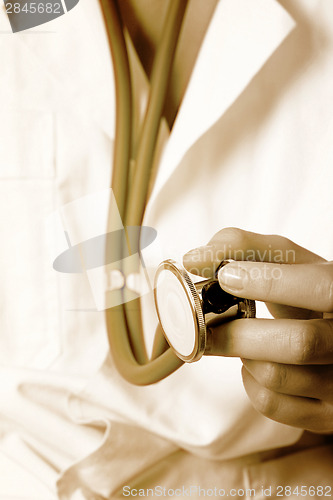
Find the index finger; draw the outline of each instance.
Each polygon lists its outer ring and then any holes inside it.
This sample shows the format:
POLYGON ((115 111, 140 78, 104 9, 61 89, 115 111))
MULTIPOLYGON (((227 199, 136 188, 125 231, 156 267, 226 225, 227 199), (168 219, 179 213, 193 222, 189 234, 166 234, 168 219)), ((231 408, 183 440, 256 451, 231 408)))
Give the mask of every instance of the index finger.
POLYGON ((325 259, 298 245, 287 238, 276 235, 264 235, 243 230, 236 228, 225 228, 214 235, 208 244, 190 251, 183 258, 183 264, 188 271, 208 278, 213 276, 216 269, 222 260, 232 259, 236 261, 249 261, 270 262, 291 264, 296 263, 300 264, 307 263, 325 262, 325 259))
POLYGON ((282 264, 243 262, 233 262, 224 266, 219 272, 218 276, 220 285, 225 291, 240 297, 274 303, 328 313, 333 312, 333 263, 307 264, 282 264))
POLYGON ((302 320, 280 319, 238 319, 210 328, 207 337, 206 355, 212 355, 238 357, 262 361, 270 361, 279 363, 300 365, 313 364, 333 364, 333 320, 329 319, 302 320))

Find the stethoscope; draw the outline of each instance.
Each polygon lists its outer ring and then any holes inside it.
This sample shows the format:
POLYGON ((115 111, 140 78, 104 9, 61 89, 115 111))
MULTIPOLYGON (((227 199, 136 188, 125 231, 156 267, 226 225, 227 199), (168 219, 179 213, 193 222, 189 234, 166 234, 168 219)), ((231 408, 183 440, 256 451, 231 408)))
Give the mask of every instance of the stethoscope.
MULTIPOLYGON (((154 294, 157 313, 160 323, 156 332, 152 356, 148 359, 144 342, 141 316, 140 299, 125 287, 111 293, 121 294, 120 304, 106 310, 106 323, 110 347, 115 365, 120 373, 127 381, 139 385, 152 384, 164 378, 176 370, 185 362, 197 361, 204 353, 209 333, 208 322, 217 318, 221 321, 235 317, 255 317, 255 302, 229 295, 218 286, 217 273, 212 279, 194 283, 187 271, 181 266, 170 259, 159 264, 155 278, 154 294)), ((132 88, 129 64, 121 17, 116 0, 100 0, 109 40, 114 70, 116 101, 115 144, 113 161, 112 188, 124 227, 141 226, 150 187, 153 158, 175 52, 188 0, 170 0, 168 10, 152 67, 150 94, 139 141, 134 159, 132 153, 132 88)), ((121 272, 125 275, 139 272, 138 264, 123 262, 121 272)), ((140 253, 140 237, 131 242, 131 253, 140 253)), ((108 231, 112 231, 114 215, 110 209, 108 219, 108 231)))

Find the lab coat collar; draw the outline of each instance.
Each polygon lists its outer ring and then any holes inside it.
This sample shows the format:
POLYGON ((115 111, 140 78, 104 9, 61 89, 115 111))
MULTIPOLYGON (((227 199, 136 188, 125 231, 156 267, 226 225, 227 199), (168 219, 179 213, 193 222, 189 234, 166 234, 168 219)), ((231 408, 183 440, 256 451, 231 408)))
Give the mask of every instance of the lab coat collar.
POLYGON ((206 34, 186 91, 171 133, 162 154, 154 187, 147 209, 146 215, 152 210, 159 193, 180 163, 186 152, 207 130, 214 125, 243 91, 259 70, 295 26, 295 22, 285 10, 274 0, 220 0, 216 8, 211 22, 206 34))

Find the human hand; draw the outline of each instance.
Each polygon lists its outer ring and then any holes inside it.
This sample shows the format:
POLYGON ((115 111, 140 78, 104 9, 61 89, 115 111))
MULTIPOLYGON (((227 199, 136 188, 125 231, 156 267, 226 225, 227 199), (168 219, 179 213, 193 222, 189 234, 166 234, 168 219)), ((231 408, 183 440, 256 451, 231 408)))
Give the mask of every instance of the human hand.
POLYGON ((217 233, 207 245, 185 255, 184 264, 188 271, 208 277, 212 276, 219 263, 226 258, 242 262, 232 262, 221 269, 218 276, 221 287, 226 291, 240 297, 264 301, 275 319, 240 319, 212 327, 208 336, 206 355, 239 356, 243 361, 242 375, 245 389, 254 407, 267 417, 285 424, 320 433, 333 433, 333 318, 333 264, 283 237, 261 235, 232 228, 228 228, 217 233))

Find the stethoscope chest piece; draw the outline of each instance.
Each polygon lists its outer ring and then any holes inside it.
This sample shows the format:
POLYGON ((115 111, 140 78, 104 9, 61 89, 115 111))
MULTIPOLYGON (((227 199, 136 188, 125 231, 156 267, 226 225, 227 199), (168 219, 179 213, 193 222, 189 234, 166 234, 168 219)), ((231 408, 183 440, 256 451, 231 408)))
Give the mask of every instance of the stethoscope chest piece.
POLYGON ((191 362, 199 360, 205 351, 207 339, 207 323, 211 321, 223 321, 238 318, 250 318, 255 317, 255 301, 236 297, 227 293, 220 287, 216 276, 219 269, 229 261, 224 261, 219 265, 214 278, 194 283, 185 269, 179 264, 172 260, 166 260, 159 265, 155 276, 154 293, 155 303, 158 316, 165 338, 180 359, 186 362, 191 362))

